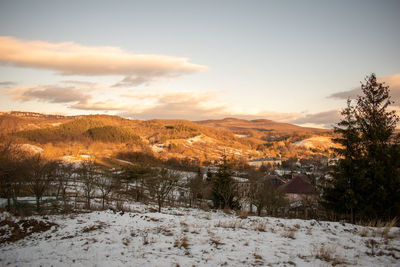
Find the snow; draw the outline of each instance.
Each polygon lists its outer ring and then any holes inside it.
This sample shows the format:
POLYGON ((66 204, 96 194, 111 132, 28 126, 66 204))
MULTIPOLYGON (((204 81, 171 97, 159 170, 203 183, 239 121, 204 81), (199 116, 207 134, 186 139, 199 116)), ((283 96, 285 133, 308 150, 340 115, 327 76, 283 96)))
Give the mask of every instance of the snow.
POLYGON ((198 135, 194 137, 190 138, 189 137, 186 141, 191 144, 192 144, 196 142, 200 142, 204 137, 204 135, 200 134, 202 135, 198 135))
POLYGON ((78 214, 46 216, 48 220, 59 225, 45 232, 35 234, 13 243, 0 244, 0 265, 37 266, 175 266, 251 266, 255 265, 270 266, 327 266, 334 263, 345 265, 368 266, 398 266, 400 255, 400 228, 392 228, 389 233, 391 238, 384 238, 381 234, 382 229, 365 227, 335 222, 325 222, 250 216, 241 220, 237 215, 220 212, 208 212, 194 209, 176 208, 164 208, 162 213, 149 212, 150 207, 140 204, 132 204, 128 207, 132 212, 116 213, 109 210, 78 214), (325 250, 332 258, 327 261, 322 257, 325 250), (369 255, 373 253, 371 243, 376 255, 369 255))
POLYGON ((249 137, 249 135, 247 134, 234 134, 234 136, 238 138, 242 138, 249 137))
POLYGON ((23 144, 18 148, 22 151, 29 152, 35 154, 41 154, 45 151, 42 148, 34 145, 28 144, 23 144))
POLYGON ((165 144, 156 144, 152 146, 152 150, 155 152, 159 153, 163 151, 165 146, 165 144))
POLYGON ((300 147, 304 147, 310 149, 316 148, 321 149, 328 149, 332 147, 336 147, 337 145, 333 143, 331 138, 330 137, 320 136, 316 136, 309 138, 299 141, 293 143, 293 145, 300 147))

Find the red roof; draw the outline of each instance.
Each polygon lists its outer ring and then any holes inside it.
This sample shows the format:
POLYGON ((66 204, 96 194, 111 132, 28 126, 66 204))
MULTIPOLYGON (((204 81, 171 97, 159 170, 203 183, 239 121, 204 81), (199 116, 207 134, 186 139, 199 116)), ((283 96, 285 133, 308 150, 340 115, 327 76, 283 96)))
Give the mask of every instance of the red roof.
POLYGON ((304 175, 297 175, 292 178, 292 180, 281 186, 281 188, 284 192, 288 193, 297 194, 309 194, 314 192, 313 187, 306 176, 304 175))

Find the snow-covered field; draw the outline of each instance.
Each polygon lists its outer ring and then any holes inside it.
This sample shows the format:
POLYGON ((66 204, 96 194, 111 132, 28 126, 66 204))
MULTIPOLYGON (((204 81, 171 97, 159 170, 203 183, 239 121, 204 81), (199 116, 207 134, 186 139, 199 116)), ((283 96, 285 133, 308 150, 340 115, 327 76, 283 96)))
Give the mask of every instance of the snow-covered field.
MULTIPOLYGON (((7 242, 0 243, 0 266, 7 266, 141 266, 307 266, 353 265, 360 266, 400 266, 400 228, 371 228, 335 222, 324 222, 250 216, 246 218, 220 212, 209 212, 193 209, 176 208, 170 209, 164 208, 162 213, 149 212, 149 206, 135 204, 130 207, 133 212, 117 213, 110 211, 96 211, 89 213, 40 217, 32 217, 41 220, 45 220, 58 224, 43 232, 33 234, 13 243, 7 242)), ((0 222, 19 220, 4 212, 0 216, 0 222)), ((1 222, 0 229, 4 233, 8 226, 1 222)))

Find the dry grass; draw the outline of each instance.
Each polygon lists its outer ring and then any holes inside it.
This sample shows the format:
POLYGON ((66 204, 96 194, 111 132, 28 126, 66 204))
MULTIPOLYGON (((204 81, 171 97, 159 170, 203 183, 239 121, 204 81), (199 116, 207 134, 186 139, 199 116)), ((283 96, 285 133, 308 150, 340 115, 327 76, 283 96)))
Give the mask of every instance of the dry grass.
POLYGON ((306 235, 312 235, 312 228, 308 228, 306 232, 306 235))
POLYGON ((211 214, 206 214, 204 217, 204 219, 211 220, 211 214))
POLYGON ((148 233, 144 233, 143 236, 143 245, 148 245, 149 244, 148 233))
POLYGON ((360 231, 360 236, 365 237, 371 236, 372 237, 381 237, 387 240, 394 238, 394 237, 391 233, 391 229, 396 226, 398 220, 399 219, 395 218, 389 221, 373 220, 372 220, 365 224, 364 228, 360 231))
POLYGON ((96 225, 88 226, 84 228, 83 228, 82 232, 85 233, 91 232, 97 230, 102 229, 104 226, 104 224, 98 224, 96 225))
POLYGON ((233 211, 232 210, 228 208, 224 208, 223 211, 224 213, 229 215, 233 214, 233 211))
POLYGON ((189 248, 189 244, 187 236, 183 236, 183 237, 176 239, 174 243, 174 247, 182 248, 187 249, 189 248))
POLYGON ((370 232, 369 227, 363 227, 363 228, 360 232, 360 236, 362 237, 366 237, 370 235, 370 232))
POLYGON ((390 221, 386 222, 382 231, 382 237, 386 239, 390 239, 394 237, 390 235, 390 232, 393 227, 397 225, 398 218, 395 218, 390 221))
POLYGON ((219 239, 217 238, 211 238, 210 241, 211 244, 216 246, 217 249, 218 247, 218 246, 226 244, 224 243, 219 239))
POLYGON ((296 228, 286 228, 284 232, 280 235, 283 237, 292 239, 296 239, 295 234, 296 233, 298 229, 296 228))
POLYGON ((256 258, 255 259, 261 260, 264 258, 262 256, 256 253, 255 253, 252 255, 256 258))
POLYGON ((200 209, 204 211, 208 212, 212 209, 205 203, 201 203, 200 208, 200 209))
POLYGON ((219 221, 214 225, 215 227, 228 228, 235 229, 239 228, 243 228, 243 222, 240 220, 233 220, 229 221, 224 221, 226 222, 219 221))
POLYGON ((125 236, 122 240, 123 245, 128 246, 130 243, 130 239, 126 237, 125 236))
POLYGON ((267 230, 267 221, 258 221, 254 223, 252 229, 253 227, 253 230, 262 232, 266 232, 267 230))
POLYGON ((323 244, 319 246, 314 245, 314 253, 315 258, 331 263, 332 267, 340 264, 350 264, 336 254, 336 246, 326 246, 323 244))
POLYGON ((241 219, 246 219, 248 216, 248 212, 244 210, 240 210, 237 214, 237 216, 241 219))

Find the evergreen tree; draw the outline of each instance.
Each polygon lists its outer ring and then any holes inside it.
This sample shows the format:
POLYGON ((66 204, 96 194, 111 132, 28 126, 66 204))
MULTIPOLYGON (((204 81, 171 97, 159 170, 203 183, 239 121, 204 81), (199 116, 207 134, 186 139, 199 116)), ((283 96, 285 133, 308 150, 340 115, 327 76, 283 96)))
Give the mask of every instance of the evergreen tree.
POLYGON ((389 86, 377 82, 375 74, 372 74, 361 87, 364 96, 358 96, 356 118, 362 141, 365 176, 362 195, 364 203, 362 212, 364 216, 371 218, 378 217, 391 217, 399 215, 399 168, 400 166, 398 160, 399 156, 399 145, 398 138, 394 138, 394 131, 399 120, 394 111, 387 111, 387 107, 394 102, 390 101, 389 90, 389 86))
POLYGON ((239 207, 238 201, 235 198, 237 194, 237 185, 232 176, 232 172, 231 168, 225 158, 224 161, 220 166, 218 171, 212 181, 212 194, 214 206, 218 208, 229 208, 233 209, 239 207))
POLYGON ((340 214, 350 215, 353 222, 355 215, 364 218, 386 218, 398 216, 400 209, 400 184, 399 175, 400 166, 399 139, 394 137, 394 131, 399 119, 394 111, 386 111, 391 103, 389 93, 389 87, 377 82, 375 73, 366 78, 366 83, 361 85, 363 95, 358 97, 354 108, 349 99, 347 107, 342 111, 343 119, 335 128, 335 132, 340 136, 334 140, 343 147, 336 150, 341 157, 333 172, 333 179, 325 189, 323 197, 323 204, 328 208, 340 214))
POLYGON ((335 151, 341 158, 338 163, 334 168, 334 179, 328 182, 328 187, 325 188, 323 198, 323 202, 324 206, 339 213, 350 215, 352 223, 354 220, 354 215, 358 213, 359 195, 358 189, 359 189, 363 179, 361 171, 362 158, 361 141, 360 134, 357 128, 357 124, 355 116, 355 109, 350 100, 347 101, 347 106, 341 113, 343 118, 333 130, 338 137, 333 140, 333 141, 341 145, 340 148, 335 148, 335 151))

